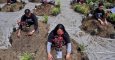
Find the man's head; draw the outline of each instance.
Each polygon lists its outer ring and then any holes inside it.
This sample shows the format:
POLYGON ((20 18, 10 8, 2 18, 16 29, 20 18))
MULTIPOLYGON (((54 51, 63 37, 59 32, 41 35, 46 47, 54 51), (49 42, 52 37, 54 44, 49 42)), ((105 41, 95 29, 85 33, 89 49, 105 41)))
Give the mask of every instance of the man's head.
POLYGON ((28 18, 31 14, 31 11, 28 9, 25 10, 25 14, 28 18))
POLYGON ((104 6, 103 3, 99 3, 99 7, 98 5, 99 9, 99 10, 103 10, 104 6))

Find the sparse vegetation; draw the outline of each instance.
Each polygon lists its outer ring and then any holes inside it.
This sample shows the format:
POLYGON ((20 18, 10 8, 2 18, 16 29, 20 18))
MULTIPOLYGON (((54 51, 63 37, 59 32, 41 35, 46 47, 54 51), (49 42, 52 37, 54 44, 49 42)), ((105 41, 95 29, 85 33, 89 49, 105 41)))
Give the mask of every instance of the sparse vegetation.
POLYGON ((84 44, 79 44, 78 48, 79 46, 79 51, 81 52, 85 51, 85 47, 84 44))
POLYGON ((110 14, 110 20, 114 22, 115 22, 115 14, 110 14))
POLYGON ((25 53, 21 56, 20 60, 32 60, 32 58, 31 54, 26 52, 27 53, 25 53))
POLYGON ((74 8, 75 11, 86 15, 90 12, 88 11, 90 11, 89 6, 88 6, 85 4, 75 4, 73 8, 74 8))
POLYGON ((43 22, 46 23, 48 22, 48 15, 44 14, 46 15, 43 16, 44 20, 43 22))
POLYGON ((56 7, 52 8, 51 14, 55 16, 59 14, 60 12, 60 8, 56 7))
POLYGON ((55 16, 59 14, 60 12, 60 0, 56 0, 56 4, 55 7, 52 8, 51 13, 54 17, 55 16))
POLYGON ((61 3, 60 5, 60 0, 56 0, 56 7, 57 7, 61 8, 60 7, 61 3))

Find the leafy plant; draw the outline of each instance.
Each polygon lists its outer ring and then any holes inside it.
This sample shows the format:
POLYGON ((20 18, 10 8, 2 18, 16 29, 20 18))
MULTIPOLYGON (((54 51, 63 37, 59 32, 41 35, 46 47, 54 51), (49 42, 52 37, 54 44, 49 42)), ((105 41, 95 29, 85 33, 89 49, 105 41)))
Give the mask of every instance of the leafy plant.
POLYGON ((55 16, 60 13, 60 8, 58 7, 53 7, 51 13, 51 14, 55 16))
POLYGON ((45 14, 43 17, 44 19, 44 23, 47 23, 48 21, 48 15, 45 14))
POLYGON ((79 12, 86 15, 88 14, 90 9, 88 8, 90 7, 85 4, 80 5, 82 4, 75 4, 74 6, 74 10, 77 12, 79 12))
POLYGON ((78 48, 79 47, 80 48, 80 52, 82 52, 86 49, 85 48, 84 44, 79 44, 78 48))
POLYGON ((99 0, 86 0, 86 3, 89 4, 91 2, 95 2, 99 0))
POLYGON ((110 18, 112 22, 113 20, 115 23, 115 14, 110 14, 110 18))
POLYGON ((31 54, 30 54, 26 52, 27 53, 25 53, 22 55, 20 60, 32 60, 32 58, 31 54))
POLYGON ((61 8, 60 7, 61 3, 60 5, 60 0, 56 0, 56 7, 57 7, 61 8))

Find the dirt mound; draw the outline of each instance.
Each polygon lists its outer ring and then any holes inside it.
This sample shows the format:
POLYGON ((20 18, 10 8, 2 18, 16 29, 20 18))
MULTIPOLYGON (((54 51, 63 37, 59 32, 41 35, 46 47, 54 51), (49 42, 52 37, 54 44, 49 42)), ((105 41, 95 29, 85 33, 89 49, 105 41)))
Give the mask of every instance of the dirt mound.
POLYGON ((8 4, 7 4, 0 9, 1 12, 13 12, 18 11, 24 8, 25 4, 24 2, 16 2, 18 3, 8 4))
POLYGON ((39 16, 43 16, 44 14, 49 15, 51 14, 51 10, 54 6, 50 4, 42 4, 38 6, 35 6, 34 13, 39 16))
MULTIPOLYGON (((27 32, 21 32, 21 36, 22 34, 21 38, 19 38, 16 36, 17 32, 17 31, 12 33, 10 41, 12 46, 12 47, 8 49, 0 50, 0 54, 1 52, 0 56, 0 60, 19 60, 21 56, 24 52, 28 52, 32 54, 33 60, 47 60, 46 45, 48 32, 48 28, 46 27, 49 26, 44 23, 40 22, 39 23, 39 33, 37 32, 32 36, 27 36, 25 33, 27 32)), ((79 52, 78 49, 79 48, 78 45, 75 40, 71 40, 72 42, 72 50, 73 48, 72 53, 72 60, 84 60, 82 59, 88 60, 87 56, 86 55, 86 54, 79 52)), ((63 56, 64 57, 65 57, 66 53, 66 47, 63 48, 64 51, 63 56)), ((55 54, 55 50, 52 50, 52 54, 55 54)), ((65 60, 64 58, 63 58, 63 60, 65 60)))
POLYGON ((6 0, 0 0, 0 3, 6 3, 8 1, 6 0))
POLYGON ((87 32, 88 33, 90 33, 92 35, 99 35, 97 36, 105 37, 109 38, 111 34, 113 34, 115 31, 114 26, 113 25, 109 23, 108 25, 104 25, 104 26, 99 23, 100 22, 94 19, 84 19, 82 22, 81 29, 87 32))

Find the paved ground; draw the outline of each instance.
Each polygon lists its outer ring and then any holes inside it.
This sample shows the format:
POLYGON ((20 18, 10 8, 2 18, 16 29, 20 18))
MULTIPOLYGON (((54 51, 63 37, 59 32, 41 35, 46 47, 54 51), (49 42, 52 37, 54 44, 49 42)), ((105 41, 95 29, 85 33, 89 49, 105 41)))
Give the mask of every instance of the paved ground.
MULTIPOLYGON (((70 35, 71 37, 71 38, 75 39, 78 43, 83 44, 86 46, 87 46, 85 51, 87 54, 90 60, 115 60, 115 42, 114 38, 113 40, 111 39, 103 38, 96 36, 92 36, 88 34, 87 34, 80 30, 79 26, 81 25, 82 15, 78 13, 75 13, 71 8, 69 4, 70 2, 70 0, 61 0, 61 14, 57 15, 59 16, 53 17, 49 17, 49 21, 48 22, 50 25, 50 30, 49 32, 59 23, 65 24, 63 25, 67 28, 66 29, 70 35)), ((1 35, 0 40, 1 38, 0 43, 0 48, 8 48, 8 46, 10 46, 8 39, 8 36, 9 38, 11 31, 12 33, 12 29, 13 25, 16 25, 16 23, 15 23, 17 19, 19 19, 23 13, 24 9, 29 8, 29 9, 33 9, 35 5, 35 3, 28 3, 23 10, 16 12, 10 13, 10 12, 8 13, 4 12, 0 12, 0 23, 1 21, 0 28, 0 37, 1 35)))

